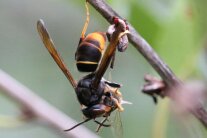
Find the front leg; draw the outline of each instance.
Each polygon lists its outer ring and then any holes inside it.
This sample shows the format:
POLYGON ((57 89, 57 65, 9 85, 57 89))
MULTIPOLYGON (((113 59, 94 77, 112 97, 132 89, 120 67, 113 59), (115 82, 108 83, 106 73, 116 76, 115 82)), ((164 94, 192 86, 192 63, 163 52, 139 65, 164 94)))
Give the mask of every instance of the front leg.
POLYGON ((99 132, 100 128, 105 125, 103 124, 108 120, 106 116, 101 122, 98 127, 97 126, 96 132, 99 132))

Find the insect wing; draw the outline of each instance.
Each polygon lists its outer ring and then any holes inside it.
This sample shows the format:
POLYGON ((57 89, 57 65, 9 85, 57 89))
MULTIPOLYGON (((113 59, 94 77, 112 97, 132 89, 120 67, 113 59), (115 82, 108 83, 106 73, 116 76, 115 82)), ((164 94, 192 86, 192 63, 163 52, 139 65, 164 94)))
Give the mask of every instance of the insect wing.
POLYGON ((107 69, 114 54, 116 49, 117 43, 118 45, 119 40, 122 36, 127 34, 128 33, 130 32, 127 30, 123 32, 119 32, 121 30, 116 31, 118 32, 115 31, 116 32, 112 35, 111 40, 108 46, 103 55, 102 59, 98 68, 95 73, 95 78, 92 83, 93 88, 97 88, 104 74, 107 69))
POLYGON ((114 135, 115 138, 123 138, 123 125, 122 124, 120 112, 117 110, 116 110, 113 118, 112 127, 112 131, 114 135))
POLYGON ((63 60, 57 51, 51 38, 49 35, 49 34, 44 24, 43 20, 40 19, 37 23, 37 29, 42 40, 45 46, 57 64, 63 72, 67 78, 70 82, 74 89, 75 87, 76 89, 77 84, 75 80, 73 78, 70 72, 67 68, 63 61, 63 60))

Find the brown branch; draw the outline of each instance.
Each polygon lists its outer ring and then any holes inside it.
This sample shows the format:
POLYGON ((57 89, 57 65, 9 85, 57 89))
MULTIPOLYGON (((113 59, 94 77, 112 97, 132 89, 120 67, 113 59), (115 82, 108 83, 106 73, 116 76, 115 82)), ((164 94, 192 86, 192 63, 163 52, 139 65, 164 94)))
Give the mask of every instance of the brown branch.
POLYGON ((28 119, 35 119, 40 120, 40 122, 46 123, 48 126, 52 128, 58 132, 63 136, 68 138, 75 137, 91 137, 96 138, 99 137, 92 132, 91 132, 87 129, 85 127, 81 126, 72 131, 68 132, 64 132, 64 130, 69 128, 77 123, 66 115, 59 111, 55 108, 47 103, 47 102, 36 95, 30 90, 10 76, 4 72, 0 70, 0 88, 4 94, 5 94, 10 97, 23 107, 28 119))
MULTIPOLYGON (((144 38, 142 38, 130 23, 128 23, 130 34, 128 34, 129 41, 135 46, 135 47, 146 59, 158 73, 166 83, 170 86, 175 83, 181 82, 180 81, 174 74, 170 69, 160 58, 157 54, 152 48, 146 41, 144 38)), ((124 19, 117 13, 108 5, 102 0, 87 0, 109 23, 112 23, 112 19, 114 16, 118 16, 119 18, 124 19)))
MULTIPOLYGON (((129 40, 133 45, 146 59, 157 72, 162 78, 168 87, 172 87, 176 85, 182 85, 182 83, 175 75, 171 70, 161 59, 157 54, 147 42, 144 38, 139 35, 139 34, 129 22, 128 24, 130 33, 128 36, 129 40)), ((112 23, 112 18, 115 16, 120 17, 118 18, 124 19, 113 10, 110 6, 105 3, 105 1, 101 0, 87 0, 109 23, 112 23)), ((203 111, 205 111, 206 110, 202 107, 201 107, 194 112, 191 113, 195 116, 195 117, 203 123, 206 128, 207 128, 207 122, 206 117, 207 119, 207 113, 203 111)))
POLYGON ((206 125, 207 119, 207 114, 206 116, 207 112, 203 107, 199 107, 201 108, 197 108, 196 110, 192 110, 191 113, 195 116, 196 116, 197 119, 200 120, 200 121, 207 129, 207 123, 206 125))

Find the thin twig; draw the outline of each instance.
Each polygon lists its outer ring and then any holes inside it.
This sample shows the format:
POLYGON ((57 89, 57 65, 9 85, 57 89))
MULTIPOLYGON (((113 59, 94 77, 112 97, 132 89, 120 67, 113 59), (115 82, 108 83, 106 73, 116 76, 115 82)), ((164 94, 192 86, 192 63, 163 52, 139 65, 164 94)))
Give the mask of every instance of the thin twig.
MULTIPOLYGON (((158 73, 162 78, 168 85, 168 86, 172 86, 172 84, 180 82, 180 81, 174 74, 170 69, 161 59, 157 54, 147 42, 144 38, 139 35, 139 34, 129 22, 128 24, 130 34, 128 34, 129 41, 130 41, 135 47, 146 59, 158 73)), ((105 3, 105 1, 101 0, 87 0, 109 23, 112 23, 112 20, 114 16, 118 16, 119 18, 124 19, 113 10, 110 6, 105 3)))
MULTIPOLYGON (((130 41, 133 45, 146 59, 157 72, 162 78, 163 80, 167 85, 167 87, 172 87, 175 85, 182 85, 182 81, 178 79, 168 66, 164 63, 158 55, 152 48, 146 40, 142 37, 139 34, 130 23, 128 23, 130 34, 128 34, 129 41, 130 41)), ((104 0, 87 0, 109 23, 112 23, 112 18, 115 16, 120 17, 118 18, 124 19, 113 10, 110 6, 106 4, 104 0)), ((206 110, 202 107, 201 107, 194 112, 191 113, 195 116, 195 117, 203 123, 203 124, 207 129, 207 119, 206 121, 207 116, 207 112, 203 112, 206 110)))
POLYGON ((64 136, 68 138, 74 137, 79 138, 88 137, 92 138, 97 138, 98 136, 84 127, 82 126, 79 127, 72 131, 68 132, 64 132, 64 130, 70 128, 68 127, 73 126, 77 123, 66 115, 59 111, 57 109, 50 105, 44 100, 39 97, 33 92, 17 81, 6 73, 1 70, 0 71, 0 88, 3 93, 10 97, 15 101, 21 105, 25 110, 26 107, 27 114, 28 112, 30 118, 28 119, 33 119, 33 118, 45 123, 50 127, 52 128, 64 136))

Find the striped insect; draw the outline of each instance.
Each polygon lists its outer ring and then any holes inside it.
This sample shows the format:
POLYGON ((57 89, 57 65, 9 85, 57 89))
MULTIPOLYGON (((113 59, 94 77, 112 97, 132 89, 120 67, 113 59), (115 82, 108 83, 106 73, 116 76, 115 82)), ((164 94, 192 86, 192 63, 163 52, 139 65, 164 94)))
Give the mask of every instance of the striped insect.
MULTIPOLYGON (((89 22, 90 18, 88 4, 87 1, 85 5, 86 9, 86 20, 84 26, 82 30, 81 36, 79 42, 75 55, 77 69, 81 72, 94 72, 97 68, 102 57, 102 55, 105 49, 106 39, 107 36, 109 42, 110 42, 113 32, 115 31, 117 27, 120 23, 121 21, 124 26, 123 28, 123 32, 129 30, 126 20, 119 19, 118 17, 115 17, 112 19, 113 23, 114 24, 110 25, 107 31, 108 32, 93 32, 86 35, 85 35, 89 22)), ((123 52, 127 49, 128 45, 128 39, 127 35, 123 35, 119 40, 117 46, 116 46, 119 52, 123 52)), ((114 61, 115 57, 115 53, 114 53, 111 65, 111 68, 113 68, 114 61)))
POLYGON ((82 72, 93 72, 97 69, 98 65, 103 53, 105 48, 106 38, 106 33, 102 32, 94 32, 87 35, 85 35, 89 22, 90 17, 89 14, 88 4, 87 1, 85 6, 86 8, 87 17, 82 31, 81 36, 78 47, 76 51, 75 56, 76 61, 77 69, 82 72))
MULTIPOLYGON (((71 128, 64 131, 69 131, 82 124, 90 120, 94 120, 95 123, 99 124, 97 131, 103 126, 108 128, 111 124, 105 124, 105 123, 110 115, 114 110, 123 111, 124 109, 121 104, 128 104, 129 102, 123 100, 121 92, 119 91, 120 85, 116 83, 110 82, 104 79, 103 76, 110 63, 115 52, 117 46, 121 37, 130 32, 122 28, 125 28, 125 23, 120 22, 117 26, 117 30, 115 30, 111 37, 111 40, 100 61, 99 65, 95 71, 89 74, 82 78, 77 82, 73 77, 69 70, 64 63, 64 62, 60 55, 57 51, 53 42, 53 41, 48 32, 42 19, 37 22, 37 29, 42 40, 45 46, 54 60, 65 75, 74 89, 78 100, 81 106, 81 110, 86 119, 71 128), (103 116, 104 120, 100 122, 95 119, 103 116)), ((84 43, 88 41, 87 37, 84 40, 84 43)), ((76 56, 80 53, 76 52, 76 56)), ((80 45, 83 43, 81 40, 80 45)), ((102 35, 99 36, 102 37, 102 35)), ((88 46, 91 47, 93 46, 88 46)))

